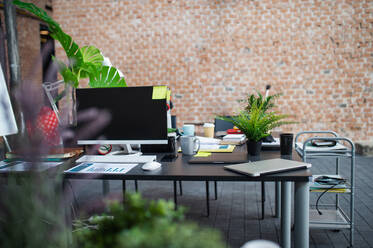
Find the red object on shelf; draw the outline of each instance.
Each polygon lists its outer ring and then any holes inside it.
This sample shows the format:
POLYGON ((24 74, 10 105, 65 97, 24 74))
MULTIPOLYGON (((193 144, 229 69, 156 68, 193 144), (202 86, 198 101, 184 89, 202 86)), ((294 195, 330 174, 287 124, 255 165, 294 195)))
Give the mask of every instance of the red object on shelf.
POLYGON ((229 134, 243 134, 243 132, 239 129, 228 129, 227 132, 229 134))
POLYGON ((59 145, 60 141, 60 137, 58 129, 58 120, 56 115, 54 111, 50 108, 46 106, 45 106, 41 108, 41 109, 36 120, 35 126, 34 126, 30 123, 31 122, 27 123, 27 128, 30 136, 34 135, 34 132, 37 130, 41 133, 44 139, 48 145, 55 146, 59 145))

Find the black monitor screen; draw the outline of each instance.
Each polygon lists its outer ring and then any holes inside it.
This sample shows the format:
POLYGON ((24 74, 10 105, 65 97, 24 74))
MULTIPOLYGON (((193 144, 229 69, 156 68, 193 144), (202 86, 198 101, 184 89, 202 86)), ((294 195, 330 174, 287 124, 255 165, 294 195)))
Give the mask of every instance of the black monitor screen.
POLYGON ((89 88, 76 90, 77 108, 77 112, 91 108, 96 108, 100 110, 107 110, 111 115, 111 122, 99 133, 107 140, 113 140, 117 141, 124 140, 167 140, 167 110, 166 99, 153 99, 153 87, 117 87, 115 88, 89 88))

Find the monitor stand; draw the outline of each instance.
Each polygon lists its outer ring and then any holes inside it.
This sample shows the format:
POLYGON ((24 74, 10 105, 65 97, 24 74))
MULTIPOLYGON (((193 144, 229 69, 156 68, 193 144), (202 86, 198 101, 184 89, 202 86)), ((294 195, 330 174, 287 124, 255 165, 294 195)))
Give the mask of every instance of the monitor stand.
POLYGON ((132 150, 131 145, 129 144, 124 144, 126 145, 121 145, 118 147, 123 148, 123 150, 119 150, 115 151, 109 153, 108 155, 121 155, 136 156, 140 156, 143 154, 139 151, 136 151, 132 150))

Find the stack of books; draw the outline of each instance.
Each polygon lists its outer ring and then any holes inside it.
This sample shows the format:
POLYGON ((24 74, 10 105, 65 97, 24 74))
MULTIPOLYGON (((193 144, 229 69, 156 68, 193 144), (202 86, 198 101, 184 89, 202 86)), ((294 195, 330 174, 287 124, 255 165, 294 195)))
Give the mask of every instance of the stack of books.
POLYGON ((224 136, 220 144, 226 144, 239 145, 245 143, 246 139, 246 136, 243 134, 229 134, 224 136))

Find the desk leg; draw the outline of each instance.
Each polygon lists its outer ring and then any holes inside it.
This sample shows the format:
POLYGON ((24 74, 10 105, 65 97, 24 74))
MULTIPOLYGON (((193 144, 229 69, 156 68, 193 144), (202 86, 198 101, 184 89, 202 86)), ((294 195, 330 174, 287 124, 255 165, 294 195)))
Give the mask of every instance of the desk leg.
POLYGON ((173 181, 173 185, 174 197, 174 202, 175 206, 174 207, 176 211, 178 207, 177 204, 177 181, 173 181))
POLYGON ((291 182, 285 182, 287 181, 283 182, 282 181, 281 190, 281 247, 286 248, 290 248, 291 246, 291 182))
POLYGON ((295 247, 309 248, 309 182, 295 182, 294 205, 294 219, 295 229, 294 231, 295 247))
POLYGON ((209 217, 210 210, 209 201, 210 200, 209 197, 209 181, 206 181, 206 206, 207 210, 206 208, 207 213, 207 217, 209 217))
POLYGON ((265 200, 266 196, 265 189, 265 183, 263 180, 261 183, 261 212, 262 214, 261 219, 264 220, 265 216, 265 200))
POLYGON ((281 182, 275 182, 275 216, 273 217, 279 218, 281 213, 281 182))
POLYGON ((182 186, 182 181, 179 181, 179 191, 181 197, 183 193, 182 186))
POLYGON ((126 187, 126 181, 124 180, 122 180, 122 190, 123 200, 123 204, 125 201, 126 187))
POLYGON ((102 183, 103 195, 106 196, 107 196, 110 191, 110 189, 109 180, 103 180, 102 183))
POLYGON ((215 200, 219 199, 218 198, 217 191, 217 181, 214 181, 214 185, 215 195, 215 200))
POLYGON ((138 192, 138 181, 136 180, 134 180, 135 186, 135 192, 138 192))

